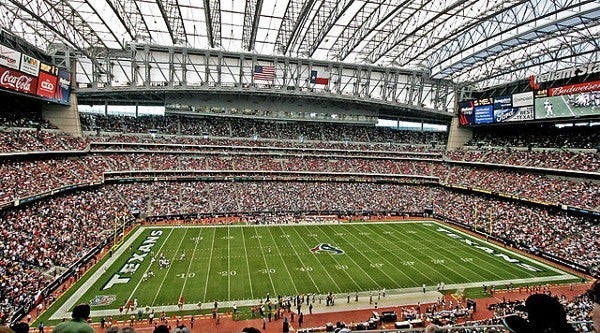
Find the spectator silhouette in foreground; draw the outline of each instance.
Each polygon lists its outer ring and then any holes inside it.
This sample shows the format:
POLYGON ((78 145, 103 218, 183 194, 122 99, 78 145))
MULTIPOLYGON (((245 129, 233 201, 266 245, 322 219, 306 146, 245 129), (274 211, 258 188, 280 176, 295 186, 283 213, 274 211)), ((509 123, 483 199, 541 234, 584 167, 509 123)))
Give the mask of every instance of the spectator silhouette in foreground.
POLYGON ((72 320, 63 322, 54 327, 53 333, 95 333, 94 329, 87 323, 87 319, 89 318, 90 314, 90 306, 87 304, 79 304, 73 309, 72 316, 72 320))
POLYGON ((527 298, 525 305, 528 316, 528 320, 531 327, 531 333, 574 333, 576 332, 572 325, 567 322, 566 316, 566 312, 562 305, 557 298, 544 294, 533 294, 527 298))
POLYGON ((596 280, 586 294, 590 300, 594 304, 591 312, 594 328, 596 332, 600 332, 600 280, 596 280))
POLYGON ((29 333, 29 328, 30 330, 29 324, 28 324, 25 322, 20 322, 15 324, 10 327, 15 333, 29 333))
POLYGON ((518 315, 510 315, 502 319, 502 323, 505 328, 511 333, 529 333, 532 329, 528 321, 518 315))

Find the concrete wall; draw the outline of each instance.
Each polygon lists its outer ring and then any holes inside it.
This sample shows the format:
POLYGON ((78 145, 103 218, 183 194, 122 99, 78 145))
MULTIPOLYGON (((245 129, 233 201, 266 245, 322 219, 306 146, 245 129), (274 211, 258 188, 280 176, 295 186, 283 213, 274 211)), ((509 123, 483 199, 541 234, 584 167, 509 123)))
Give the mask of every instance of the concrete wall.
POLYGON ((456 114, 452 119, 451 123, 449 127, 447 150, 455 150, 463 146, 467 142, 472 139, 473 135, 473 129, 470 127, 459 126, 459 119, 456 114))
POLYGON ((65 132, 77 137, 82 137, 82 129, 78 111, 78 107, 77 96, 73 93, 70 94, 70 105, 47 104, 43 104, 42 109, 42 117, 65 132))

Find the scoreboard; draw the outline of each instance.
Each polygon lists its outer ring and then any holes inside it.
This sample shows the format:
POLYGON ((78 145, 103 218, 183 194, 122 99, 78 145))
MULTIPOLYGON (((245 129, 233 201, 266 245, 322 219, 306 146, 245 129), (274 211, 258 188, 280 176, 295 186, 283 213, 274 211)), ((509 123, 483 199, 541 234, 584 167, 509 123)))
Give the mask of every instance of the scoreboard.
POLYGON ((553 119, 589 117, 600 117, 600 81, 590 81, 545 89, 509 95, 499 96, 459 102, 459 119, 461 125, 476 125, 553 119))
POLYGON ((71 85, 71 73, 65 69, 60 68, 43 62, 38 59, 22 53, 0 44, 0 89, 27 94, 41 98, 45 100, 62 104, 68 105, 69 101, 71 85))
POLYGON ((470 101, 459 102, 459 119, 461 125, 477 125, 521 121, 534 120, 534 97, 533 92, 528 92, 516 94, 486 98, 470 101))

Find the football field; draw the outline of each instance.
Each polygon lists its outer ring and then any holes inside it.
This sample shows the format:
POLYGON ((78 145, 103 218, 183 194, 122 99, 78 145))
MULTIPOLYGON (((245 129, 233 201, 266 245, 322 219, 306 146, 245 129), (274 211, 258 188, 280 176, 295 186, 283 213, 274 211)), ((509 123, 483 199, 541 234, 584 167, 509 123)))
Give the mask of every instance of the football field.
POLYGON ((582 117, 587 116, 600 115, 600 107, 596 106, 593 98, 587 102, 583 103, 581 100, 581 94, 566 96, 565 95, 537 98, 535 100, 535 119, 559 118, 562 117, 582 117), (552 106, 552 114, 549 115, 545 107, 545 103, 550 103, 552 106))
POLYGON ((83 302, 92 304, 92 315, 118 309, 128 301, 136 299, 139 306, 170 309, 183 297, 187 307, 201 303, 209 307, 216 299, 221 304, 251 304, 265 298, 266 294, 275 295, 350 293, 386 290, 390 295, 409 291, 434 290, 441 281, 450 289, 497 285, 531 283, 543 283, 574 278, 570 274, 491 244, 436 222, 380 222, 306 225, 232 226, 149 226, 136 228, 133 232, 108 260, 102 262, 68 299, 62 301, 62 306, 51 315, 51 319, 63 318, 74 305, 83 302), (169 264, 160 267, 161 260, 169 264))

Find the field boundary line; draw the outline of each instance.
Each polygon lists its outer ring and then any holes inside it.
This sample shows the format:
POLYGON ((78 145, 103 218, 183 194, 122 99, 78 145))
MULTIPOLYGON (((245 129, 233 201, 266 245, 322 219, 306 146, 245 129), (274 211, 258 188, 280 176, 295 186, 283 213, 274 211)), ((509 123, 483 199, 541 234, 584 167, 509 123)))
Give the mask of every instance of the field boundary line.
MULTIPOLYGON (((452 265, 446 265, 448 269, 457 274, 462 278, 467 281, 471 280, 459 271, 452 269, 452 265)), ((485 280, 485 277, 479 273, 476 269, 467 268, 466 266, 461 266, 466 270, 477 275, 485 280)), ((429 240, 428 241, 426 237, 422 237, 416 234, 415 233, 415 237, 425 243, 434 245, 435 243, 429 240)), ((458 247, 456 252, 467 253, 463 249, 466 247, 458 247)), ((494 275, 498 278, 503 278, 495 272, 491 272, 488 270, 483 270, 489 272, 494 275)), ((448 242, 448 235, 443 235, 435 234, 439 236, 444 236, 446 242, 448 242)), ((441 252, 451 253, 445 249, 441 247, 441 252)))
MULTIPOLYGON (((395 269, 414 283, 417 284, 411 277, 403 272, 400 268, 393 264, 383 256, 378 254, 378 257, 375 259, 382 259, 386 261, 390 266, 391 267, 395 268, 395 269)), ((354 249, 364 257, 365 257, 370 264, 373 264, 373 261, 366 255, 361 251, 355 247, 356 246, 351 245, 354 249)), ((382 269, 380 268, 375 268, 378 270, 382 273, 391 281, 395 281, 389 274, 382 269)), ((359 237, 354 234, 352 234, 353 237, 357 239, 362 241, 359 237)), ((352 226, 353 228, 357 228, 356 226, 352 226)), ((383 236, 377 235, 381 238, 383 236)))
MULTIPOLYGON (((292 282, 294 286, 294 291, 295 289, 296 294, 298 294, 298 289, 295 283, 293 283, 293 279, 293 276, 289 269, 288 269, 286 261, 281 255, 281 252, 278 246, 276 246, 277 248, 277 252, 279 253, 279 257, 285 268, 288 274, 290 280, 288 281, 292 282)), ((271 231, 271 228, 268 229, 269 234, 275 245, 277 245, 277 243, 273 234, 271 231)), ((268 269, 270 268, 266 267, 267 270, 270 270, 268 269)))
MULTIPOLYGON (((495 248, 497 250, 499 250, 504 253, 507 252, 512 254, 518 257, 531 263, 534 263, 559 274, 566 279, 577 278, 577 277, 558 268, 552 266, 545 263, 521 254, 515 251, 511 251, 503 248, 491 242, 478 238, 453 227, 449 227, 452 230, 459 233, 464 236, 469 237, 470 239, 478 241, 495 248)), ((448 229, 448 226, 436 221, 432 222, 436 224, 441 227, 447 227, 448 229)))
MULTIPOLYGON (((131 299, 135 292, 136 291, 143 281, 143 279, 139 279, 138 283, 136 285, 133 289, 126 302, 131 299)), ((171 229, 168 236, 166 238, 161 245, 162 246, 158 249, 157 253, 161 253, 161 251, 164 246, 167 242, 167 241, 170 237, 174 229, 171 229)), ((152 264, 149 264, 146 268, 144 272, 147 273, 149 269, 150 269, 152 264)))
POLYGON ((113 253, 111 257, 107 259, 99 269, 95 271, 89 279, 84 283, 50 316, 49 320, 59 320, 65 318, 70 318, 71 315, 70 310, 74 307, 76 303, 105 273, 105 268, 107 269, 125 252, 126 248, 134 242, 145 229, 143 228, 139 228, 119 247, 113 253))

